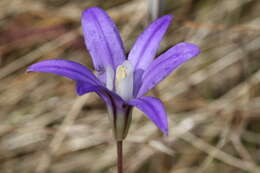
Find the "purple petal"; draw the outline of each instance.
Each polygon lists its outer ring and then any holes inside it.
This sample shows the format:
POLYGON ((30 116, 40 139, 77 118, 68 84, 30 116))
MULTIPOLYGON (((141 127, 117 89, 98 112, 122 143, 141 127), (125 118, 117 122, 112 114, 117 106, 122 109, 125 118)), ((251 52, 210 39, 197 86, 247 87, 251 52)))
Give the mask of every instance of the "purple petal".
POLYGON ((147 28, 145 30, 138 38, 130 52, 128 58, 134 67, 136 69, 140 69, 144 70, 149 66, 156 54, 156 52, 165 33, 170 23, 171 23, 172 17, 171 15, 167 15, 160 18, 155 21, 147 28))
POLYGON ((83 12, 81 19, 85 43, 92 57, 93 63, 96 70, 101 73, 105 71, 105 67, 109 66, 115 69, 118 65, 122 64, 125 59, 125 54, 121 38, 117 29, 115 25, 111 19, 106 13, 106 12, 99 8, 94 7, 88 9, 83 12))
POLYGON ((165 111, 163 104, 159 99, 152 97, 148 96, 144 96, 136 99, 132 99, 127 103, 129 104, 136 107, 146 114, 146 116, 165 134, 163 135, 168 135, 168 125, 167 114, 165 111))
POLYGON ((98 89, 102 87, 103 86, 97 85, 93 85, 88 83, 82 82, 77 82, 76 85, 76 91, 77 95, 78 95, 80 96, 90 92, 98 92, 98 89))
POLYGON ((94 85, 101 85, 101 83, 100 82, 92 72, 84 66, 78 63, 72 61, 66 60, 56 59, 58 60, 47 60, 36 63, 28 67, 27 71, 30 72, 45 72, 60 75, 71 79, 75 81, 83 81, 86 83, 88 83, 94 85))
POLYGON ((199 48, 195 45, 190 43, 180 43, 170 49, 166 52, 161 55, 155 60, 152 63, 144 73, 142 78, 143 82, 140 89, 139 90, 137 95, 138 97, 143 95, 156 85, 162 80, 166 77, 175 69, 188 60, 199 54, 200 52, 199 48))
POLYGON ((116 140, 122 140, 126 137, 131 121, 132 113, 131 115, 132 110, 132 106, 128 104, 118 95, 114 92, 109 90, 106 88, 102 86, 91 86, 87 85, 84 83, 78 83, 77 88, 78 93, 81 95, 81 94, 85 94, 85 92, 89 92, 93 91, 97 93, 106 104, 110 121, 112 124, 113 130, 115 137, 116 140))
POLYGON ((119 95, 114 92, 109 90, 103 86, 99 85, 89 85, 88 83, 82 82, 77 82, 77 88, 76 90, 78 95, 82 95, 87 93, 90 92, 95 92, 103 99, 106 104, 110 106, 117 107, 124 105, 122 104, 127 104, 119 95))

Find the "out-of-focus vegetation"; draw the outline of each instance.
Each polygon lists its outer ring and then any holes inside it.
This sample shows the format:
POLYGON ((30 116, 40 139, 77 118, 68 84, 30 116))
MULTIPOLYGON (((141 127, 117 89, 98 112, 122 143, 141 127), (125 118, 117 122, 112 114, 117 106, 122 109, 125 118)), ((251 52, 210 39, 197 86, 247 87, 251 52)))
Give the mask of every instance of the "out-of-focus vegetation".
MULTIPOLYGON (((149 94, 158 96, 163 100, 169 114, 170 130, 170 137, 163 137, 159 131, 141 112, 135 111, 131 128, 125 146, 126 173, 247 173, 259 173, 260 153, 260 15, 260 0, 184 0, 180 1, 168 0, 165 6, 165 14, 175 14, 175 19, 161 45, 160 53, 182 40, 198 44, 202 51, 200 56, 181 67, 149 94)), ((85 64, 91 68, 91 58, 85 50, 80 28, 80 16, 82 11, 89 6, 98 6, 106 9, 118 26, 125 43, 126 49, 129 50, 135 39, 148 23, 147 4, 146 0, 46 0, 0 0, 0 173, 42 173, 46 172, 57 173, 84 173, 88 172, 105 173, 115 172, 115 148, 111 130, 103 103, 93 93, 78 98, 74 91, 74 85, 72 81, 53 75, 38 73, 25 74, 25 68, 32 63, 45 59, 60 58, 69 59, 85 64)))

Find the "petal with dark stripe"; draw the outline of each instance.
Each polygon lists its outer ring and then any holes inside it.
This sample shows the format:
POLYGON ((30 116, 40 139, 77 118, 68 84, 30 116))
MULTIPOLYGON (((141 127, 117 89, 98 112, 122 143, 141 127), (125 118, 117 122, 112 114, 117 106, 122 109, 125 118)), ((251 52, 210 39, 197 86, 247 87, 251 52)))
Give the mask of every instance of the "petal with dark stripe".
POLYGON ((138 70, 139 69, 145 70, 149 65, 152 61, 156 54, 156 52, 165 33, 170 23, 171 23, 172 17, 171 15, 167 15, 160 18, 155 21, 145 29, 145 30, 138 38, 129 53, 128 59, 132 64, 134 68, 138 70))
POLYGON ((166 77, 175 69, 184 63, 188 60, 198 55, 200 52, 199 48, 195 45, 190 43, 179 43, 161 55, 155 60, 152 63, 144 73, 142 77, 142 84, 138 92, 137 96, 141 96, 143 95, 156 85, 162 80, 166 77))
POLYGON ((114 92, 109 90, 105 87, 101 85, 89 85, 88 83, 82 82, 77 82, 76 90, 78 95, 82 95, 89 92, 95 92, 103 99, 105 103, 110 105, 111 106, 118 107, 124 105, 122 104, 127 104, 119 95, 114 92))
POLYGON ((84 37, 85 43, 92 57, 93 62, 95 69, 99 72, 104 72, 106 66, 110 66, 115 70, 118 65, 122 64, 125 59, 125 54, 122 41, 118 31, 115 25, 111 19, 106 13, 106 12, 101 9, 96 7, 92 7, 84 11, 81 19, 84 37))
POLYGON ((66 77, 73 80, 77 82, 80 81, 94 85, 101 85, 101 83, 96 77, 89 69, 82 65, 76 62, 71 61, 67 60, 55 59, 57 60, 47 60, 36 63, 27 68, 27 72, 45 72, 55 74, 66 77))

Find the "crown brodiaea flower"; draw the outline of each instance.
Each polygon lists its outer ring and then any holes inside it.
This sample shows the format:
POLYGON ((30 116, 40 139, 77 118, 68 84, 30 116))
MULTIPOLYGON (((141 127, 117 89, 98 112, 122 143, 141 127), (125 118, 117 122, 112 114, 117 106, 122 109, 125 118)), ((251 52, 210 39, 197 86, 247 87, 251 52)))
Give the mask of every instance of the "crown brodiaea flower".
POLYGON ((132 108, 135 107, 142 111, 166 136, 168 132, 168 127, 167 114, 161 101, 156 98, 144 95, 166 77, 175 69, 186 61, 199 54, 199 48, 195 45, 186 42, 180 43, 171 48, 154 60, 155 55, 163 36, 172 20, 172 15, 163 16, 155 21, 142 33, 134 44, 127 57, 118 31, 115 25, 108 15, 101 8, 93 7, 84 11, 81 19, 84 37, 86 46, 92 58, 93 64, 96 71, 95 75, 86 67, 76 62, 60 59, 43 61, 30 66, 27 71, 32 72, 44 72, 56 74, 69 78, 75 81, 76 85, 76 91, 79 96, 91 92, 96 92, 106 104, 116 140, 121 141, 126 137, 131 120, 132 108))

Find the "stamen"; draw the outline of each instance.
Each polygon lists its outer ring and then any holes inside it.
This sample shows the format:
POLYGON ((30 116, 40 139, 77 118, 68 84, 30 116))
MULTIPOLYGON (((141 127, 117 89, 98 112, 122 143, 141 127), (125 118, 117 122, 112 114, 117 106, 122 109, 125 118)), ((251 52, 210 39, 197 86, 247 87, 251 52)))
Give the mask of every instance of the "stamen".
POLYGON ((127 100, 132 98, 133 96, 133 68, 132 64, 128 61, 126 59, 123 64, 117 67, 116 72, 116 80, 115 85, 116 91, 123 99, 127 100))
POLYGON ((108 66, 107 68, 106 66, 106 86, 108 89, 112 91, 114 88, 114 83, 113 85, 114 81, 114 69, 113 71, 112 67, 108 66))
POLYGON ((116 79, 119 80, 125 79, 127 76, 127 71, 126 67, 122 66, 124 65, 119 65, 121 66, 118 66, 116 74, 116 79))

